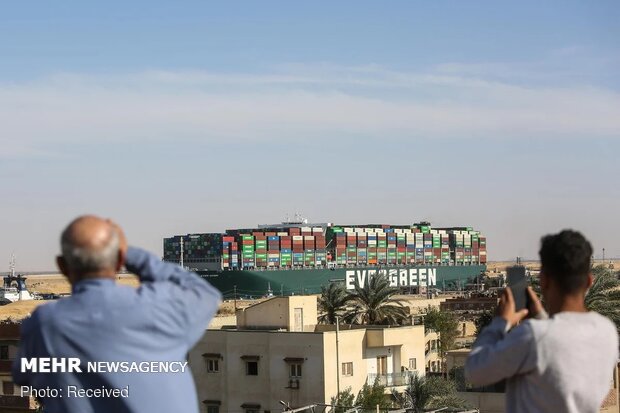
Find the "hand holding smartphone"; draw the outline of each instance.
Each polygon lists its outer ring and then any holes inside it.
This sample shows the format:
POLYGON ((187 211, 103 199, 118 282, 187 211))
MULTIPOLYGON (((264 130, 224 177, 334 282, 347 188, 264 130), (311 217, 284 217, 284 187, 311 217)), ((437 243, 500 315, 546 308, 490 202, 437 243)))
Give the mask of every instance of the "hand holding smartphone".
POLYGON ((507 268, 507 277, 508 287, 510 287, 515 303, 515 312, 528 307, 528 294, 527 289, 528 285, 526 275, 526 270, 524 266, 517 265, 507 268))

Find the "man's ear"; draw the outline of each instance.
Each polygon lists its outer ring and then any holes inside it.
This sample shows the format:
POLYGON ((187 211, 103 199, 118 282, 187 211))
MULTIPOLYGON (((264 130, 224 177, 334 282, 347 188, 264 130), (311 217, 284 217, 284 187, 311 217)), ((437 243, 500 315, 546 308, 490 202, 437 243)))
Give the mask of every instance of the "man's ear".
POLYGON ((58 267, 62 274, 69 278, 68 270, 65 259, 61 256, 57 256, 56 259, 56 263, 58 267))
POLYGON ((592 285, 594 280, 593 277, 592 273, 590 272, 589 274, 588 272, 587 283, 586 289, 589 289, 592 285))
POLYGON ((547 276, 546 276, 544 272, 541 272, 539 276, 541 292, 546 290, 548 286, 549 280, 547 276))
POLYGON ((118 257, 117 262, 116 269, 115 269, 117 273, 121 270, 125 262, 126 254, 126 253, 121 247, 118 252, 118 257))

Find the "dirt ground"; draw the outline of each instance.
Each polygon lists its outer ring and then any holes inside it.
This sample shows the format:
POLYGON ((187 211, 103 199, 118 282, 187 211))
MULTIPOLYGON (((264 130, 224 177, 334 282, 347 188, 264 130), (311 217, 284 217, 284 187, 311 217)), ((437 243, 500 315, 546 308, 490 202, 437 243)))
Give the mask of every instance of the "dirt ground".
MULTIPOLYGON (((487 263, 487 271, 491 273, 505 271, 508 266, 515 265, 515 261, 496 261, 487 263)), ((601 260, 598 259, 594 261, 594 266, 602 265, 602 264, 614 266, 612 267, 617 270, 620 269, 620 260, 606 260, 604 264, 601 260)), ((531 270, 536 271, 540 270, 540 261, 523 261, 522 265, 526 266, 527 269, 531 270)))
MULTIPOLYGON (((26 283, 28 288, 31 293, 49 294, 49 293, 60 294, 70 294, 72 288, 65 277, 60 274, 50 274, 48 275, 34 275, 28 276, 26 283)), ((27 301, 21 301, 2 306, 0 306, 0 321, 9 318, 16 320, 22 319, 29 316, 37 306, 50 302, 45 300, 29 300, 27 301)), ((234 315, 235 304, 233 300, 223 302, 218 312, 218 316, 234 315)), ((138 287, 139 283, 137 277, 130 275, 120 275, 117 281, 119 284, 138 287)), ((236 308, 244 308, 261 300, 237 300, 236 308)))

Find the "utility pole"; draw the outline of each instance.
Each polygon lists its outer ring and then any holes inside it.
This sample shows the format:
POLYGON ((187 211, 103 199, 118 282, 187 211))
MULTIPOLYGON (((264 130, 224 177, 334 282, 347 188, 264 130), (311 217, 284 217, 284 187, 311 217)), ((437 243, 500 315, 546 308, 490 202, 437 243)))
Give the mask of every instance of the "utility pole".
POLYGON ((234 309, 236 313, 237 307, 237 287, 238 286, 234 285, 234 309))
POLYGON ((180 243, 180 265, 183 269, 184 267, 184 241, 183 236, 181 236, 180 243))
POLYGON ((336 370, 337 376, 336 374, 337 394, 337 398, 339 404, 340 400, 339 402, 340 390, 340 378, 339 380, 340 373, 339 352, 339 316, 336 316, 336 363, 337 367, 336 370))

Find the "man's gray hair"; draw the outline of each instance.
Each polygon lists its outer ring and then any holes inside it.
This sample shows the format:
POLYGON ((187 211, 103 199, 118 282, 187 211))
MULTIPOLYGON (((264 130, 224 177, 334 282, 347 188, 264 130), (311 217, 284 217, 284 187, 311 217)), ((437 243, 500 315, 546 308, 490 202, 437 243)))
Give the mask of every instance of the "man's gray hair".
POLYGON ((110 229, 108 238, 106 243, 103 247, 96 249, 75 246, 65 230, 61 237, 61 244, 62 254, 69 268, 73 271, 79 274, 84 274, 111 269, 116 269, 119 257, 120 238, 116 230, 110 229))

